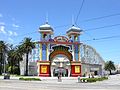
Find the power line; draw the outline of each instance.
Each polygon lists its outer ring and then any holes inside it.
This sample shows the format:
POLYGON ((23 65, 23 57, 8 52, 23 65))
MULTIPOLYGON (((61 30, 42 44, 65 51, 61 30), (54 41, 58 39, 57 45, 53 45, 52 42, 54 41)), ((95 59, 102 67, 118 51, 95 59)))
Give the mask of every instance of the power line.
MULTIPOLYGON (((95 20, 102 19, 110 17, 116 16, 120 15, 120 13, 115 13, 117 14, 112 14, 104 16, 97 17, 89 19, 84 20, 81 22, 86 22, 95 20)), ((56 26, 53 28, 57 28, 66 27, 71 24, 65 24, 63 25, 56 26)), ((77 20, 79 15, 78 15, 76 19, 77 20)))
MULTIPOLYGON (((84 20, 81 22, 86 22, 95 20, 102 19, 110 17, 116 16, 120 15, 120 13, 115 13, 117 14, 112 14, 104 16, 97 17, 89 19, 84 20)), ((65 24, 63 25, 56 26, 53 28, 57 28, 66 27, 71 24, 65 24)), ((77 18, 78 18, 78 17, 77 16, 77 18)))
POLYGON ((115 16, 119 16, 120 14, 120 13, 115 13, 117 14, 112 14, 104 16, 97 17, 89 19, 84 20, 81 22, 86 22, 95 20, 102 19, 115 16))
MULTIPOLYGON (((93 28, 85 30, 84 31, 84 32, 89 31, 95 30, 103 28, 107 28, 112 27, 119 26, 120 24, 112 24, 114 25, 110 25, 99 27, 93 28)), ((19 35, 15 38, 19 37, 22 37, 23 36, 32 34, 37 33, 39 32, 37 31, 33 31, 35 32, 32 32, 24 34, 19 35)), ((66 27, 67 25, 68 24, 64 25, 54 27, 57 28, 66 27)), ((15 37, 15 36, 14 35, 14 37, 15 37)))
MULTIPOLYGON (((107 28, 112 27, 119 26, 120 24, 116 24, 112 25, 109 25, 100 27, 88 29, 86 30, 84 30, 84 32, 89 31, 95 30, 103 28, 107 28)), ((19 37, 22 37, 23 36, 32 34, 37 33, 39 32, 37 31, 33 31, 35 32, 32 32, 24 34, 19 35, 15 38, 19 37)), ((59 28, 67 26, 68 25, 63 25, 59 26, 54 27, 56 28, 59 28)), ((14 37, 15 37, 15 36, 14 35, 14 37)))
MULTIPOLYGON (((117 26, 119 26, 120 24, 116 24, 112 25, 109 25, 95 28, 91 28, 91 29, 84 30, 85 32, 88 31, 95 30, 103 28, 107 28, 117 26)), ((120 13, 116 14, 114 14, 103 16, 97 18, 93 18, 96 19, 104 18, 112 16, 120 15, 120 13)), ((38 33, 37 31, 33 31, 35 32, 26 33, 26 34, 19 35, 16 37, 19 37, 31 34, 38 33)), ((69 24, 64 25, 56 26, 55 28, 67 27, 69 24)), ((93 20, 92 18, 91 20, 93 20)), ((89 20, 90 20, 90 19, 89 18, 89 20)))
POLYGON ((120 35, 114 35, 116 36, 111 36, 98 38, 95 38, 87 40, 83 40, 83 42, 92 41, 99 40, 103 40, 115 38, 120 38, 120 35))
MULTIPOLYGON (((85 22, 94 20, 101 19, 114 16, 120 15, 120 13, 116 13, 118 14, 113 14, 99 17, 93 18, 86 20, 82 21, 85 22)), ((86 31, 97 30, 98 29, 111 27, 120 25, 120 24, 116 24, 112 25, 109 25, 96 28, 93 28, 89 29, 83 31, 86 31)), ((56 26, 53 28, 59 28, 66 27, 71 24, 65 24, 63 25, 56 26)), ((35 32, 32 32, 20 35, 16 36, 19 37, 24 36, 30 34, 37 33, 37 31, 33 31, 35 32)), ((84 0, 83 1, 84 3, 84 0)), ((80 12, 80 11, 79 10, 79 12, 80 12)), ((78 16, 79 16, 79 15, 78 14, 78 16)), ((78 17, 77 16, 77 18, 78 18, 78 17)))
POLYGON ((79 16, 81 12, 83 5, 85 0, 83 0, 80 8, 76 18, 75 23, 76 24, 79 16))
MULTIPOLYGON (((82 22, 86 22, 95 20, 102 19, 115 16, 119 16, 120 14, 120 13, 114 13, 116 14, 112 14, 103 16, 92 18, 81 21, 82 22)), ((57 28, 66 27, 71 24, 65 24, 63 25, 56 26, 53 28, 57 28)), ((78 15, 76 19, 77 20, 79 15, 78 15)))
MULTIPOLYGON (((86 40, 80 41, 82 42, 86 42, 95 41, 104 40, 116 38, 120 38, 120 35, 113 35, 115 36, 110 36, 106 37, 96 38, 86 40)), ((16 42, 13 44, 17 44, 21 42, 16 42)))
POLYGON ((99 29, 103 28, 107 28, 112 27, 119 26, 120 24, 114 24, 112 25, 108 25, 100 27, 93 28, 85 30, 83 31, 90 31, 99 29))

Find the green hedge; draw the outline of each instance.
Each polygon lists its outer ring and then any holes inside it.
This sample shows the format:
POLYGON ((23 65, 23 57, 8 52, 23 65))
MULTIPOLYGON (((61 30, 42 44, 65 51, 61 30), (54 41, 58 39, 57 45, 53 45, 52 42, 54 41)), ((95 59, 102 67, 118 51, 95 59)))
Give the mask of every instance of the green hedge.
POLYGON ((19 78, 19 80, 31 81, 41 81, 41 79, 37 78, 25 78, 21 77, 23 78, 19 78))
POLYGON ((93 82, 106 80, 109 78, 107 77, 103 77, 99 78, 82 78, 81 81, 86 82, 93 82))

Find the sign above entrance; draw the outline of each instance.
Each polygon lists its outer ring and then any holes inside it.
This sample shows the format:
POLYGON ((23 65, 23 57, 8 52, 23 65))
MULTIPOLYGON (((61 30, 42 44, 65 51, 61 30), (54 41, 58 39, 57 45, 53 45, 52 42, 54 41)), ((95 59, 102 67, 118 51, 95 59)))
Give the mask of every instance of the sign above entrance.
POLYGON ((58 36, 54 38, 54 41, 59 42, 68 42, 69 41, 68 38, 67 38, 63 36, 58 36))

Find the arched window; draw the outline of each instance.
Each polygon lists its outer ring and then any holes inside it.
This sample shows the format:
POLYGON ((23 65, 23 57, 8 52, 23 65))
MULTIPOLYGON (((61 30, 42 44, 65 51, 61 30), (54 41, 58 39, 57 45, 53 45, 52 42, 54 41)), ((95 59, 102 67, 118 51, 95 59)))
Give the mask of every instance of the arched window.
POLYGON ((47 36, 47 34, 43 34, 43 35, 44 40, 47 36))

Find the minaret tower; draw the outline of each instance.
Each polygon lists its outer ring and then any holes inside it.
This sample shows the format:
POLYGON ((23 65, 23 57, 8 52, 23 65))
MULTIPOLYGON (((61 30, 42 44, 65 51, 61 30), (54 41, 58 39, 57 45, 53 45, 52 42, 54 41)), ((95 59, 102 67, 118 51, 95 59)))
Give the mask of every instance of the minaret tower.
POLYGON ((80 53, 80 41, 79 37, 82 33, 82 30, 80 28, 76 27, 73 25, 72 26, 72 27, 68 29, 67 34, 68 37, 70 42, 72 43, 72 53, 71 51, 73 58, 73 60, 71 62, 71 76, 77 76, 81 75, 81 66, 80 53))
POLYGON ((49 43, 51 39, 51 35, 53 34, 53 28, 48 24, 48 20, 47 19, 45 24, 40 26, 39 28, 40 36, 41 36, 40 39, 40 59, 38 64, 39 68, 39 76, 50 76, 50 63, 49 58, 50 50, 49 45, 50 47, 50 43, 49 43))

